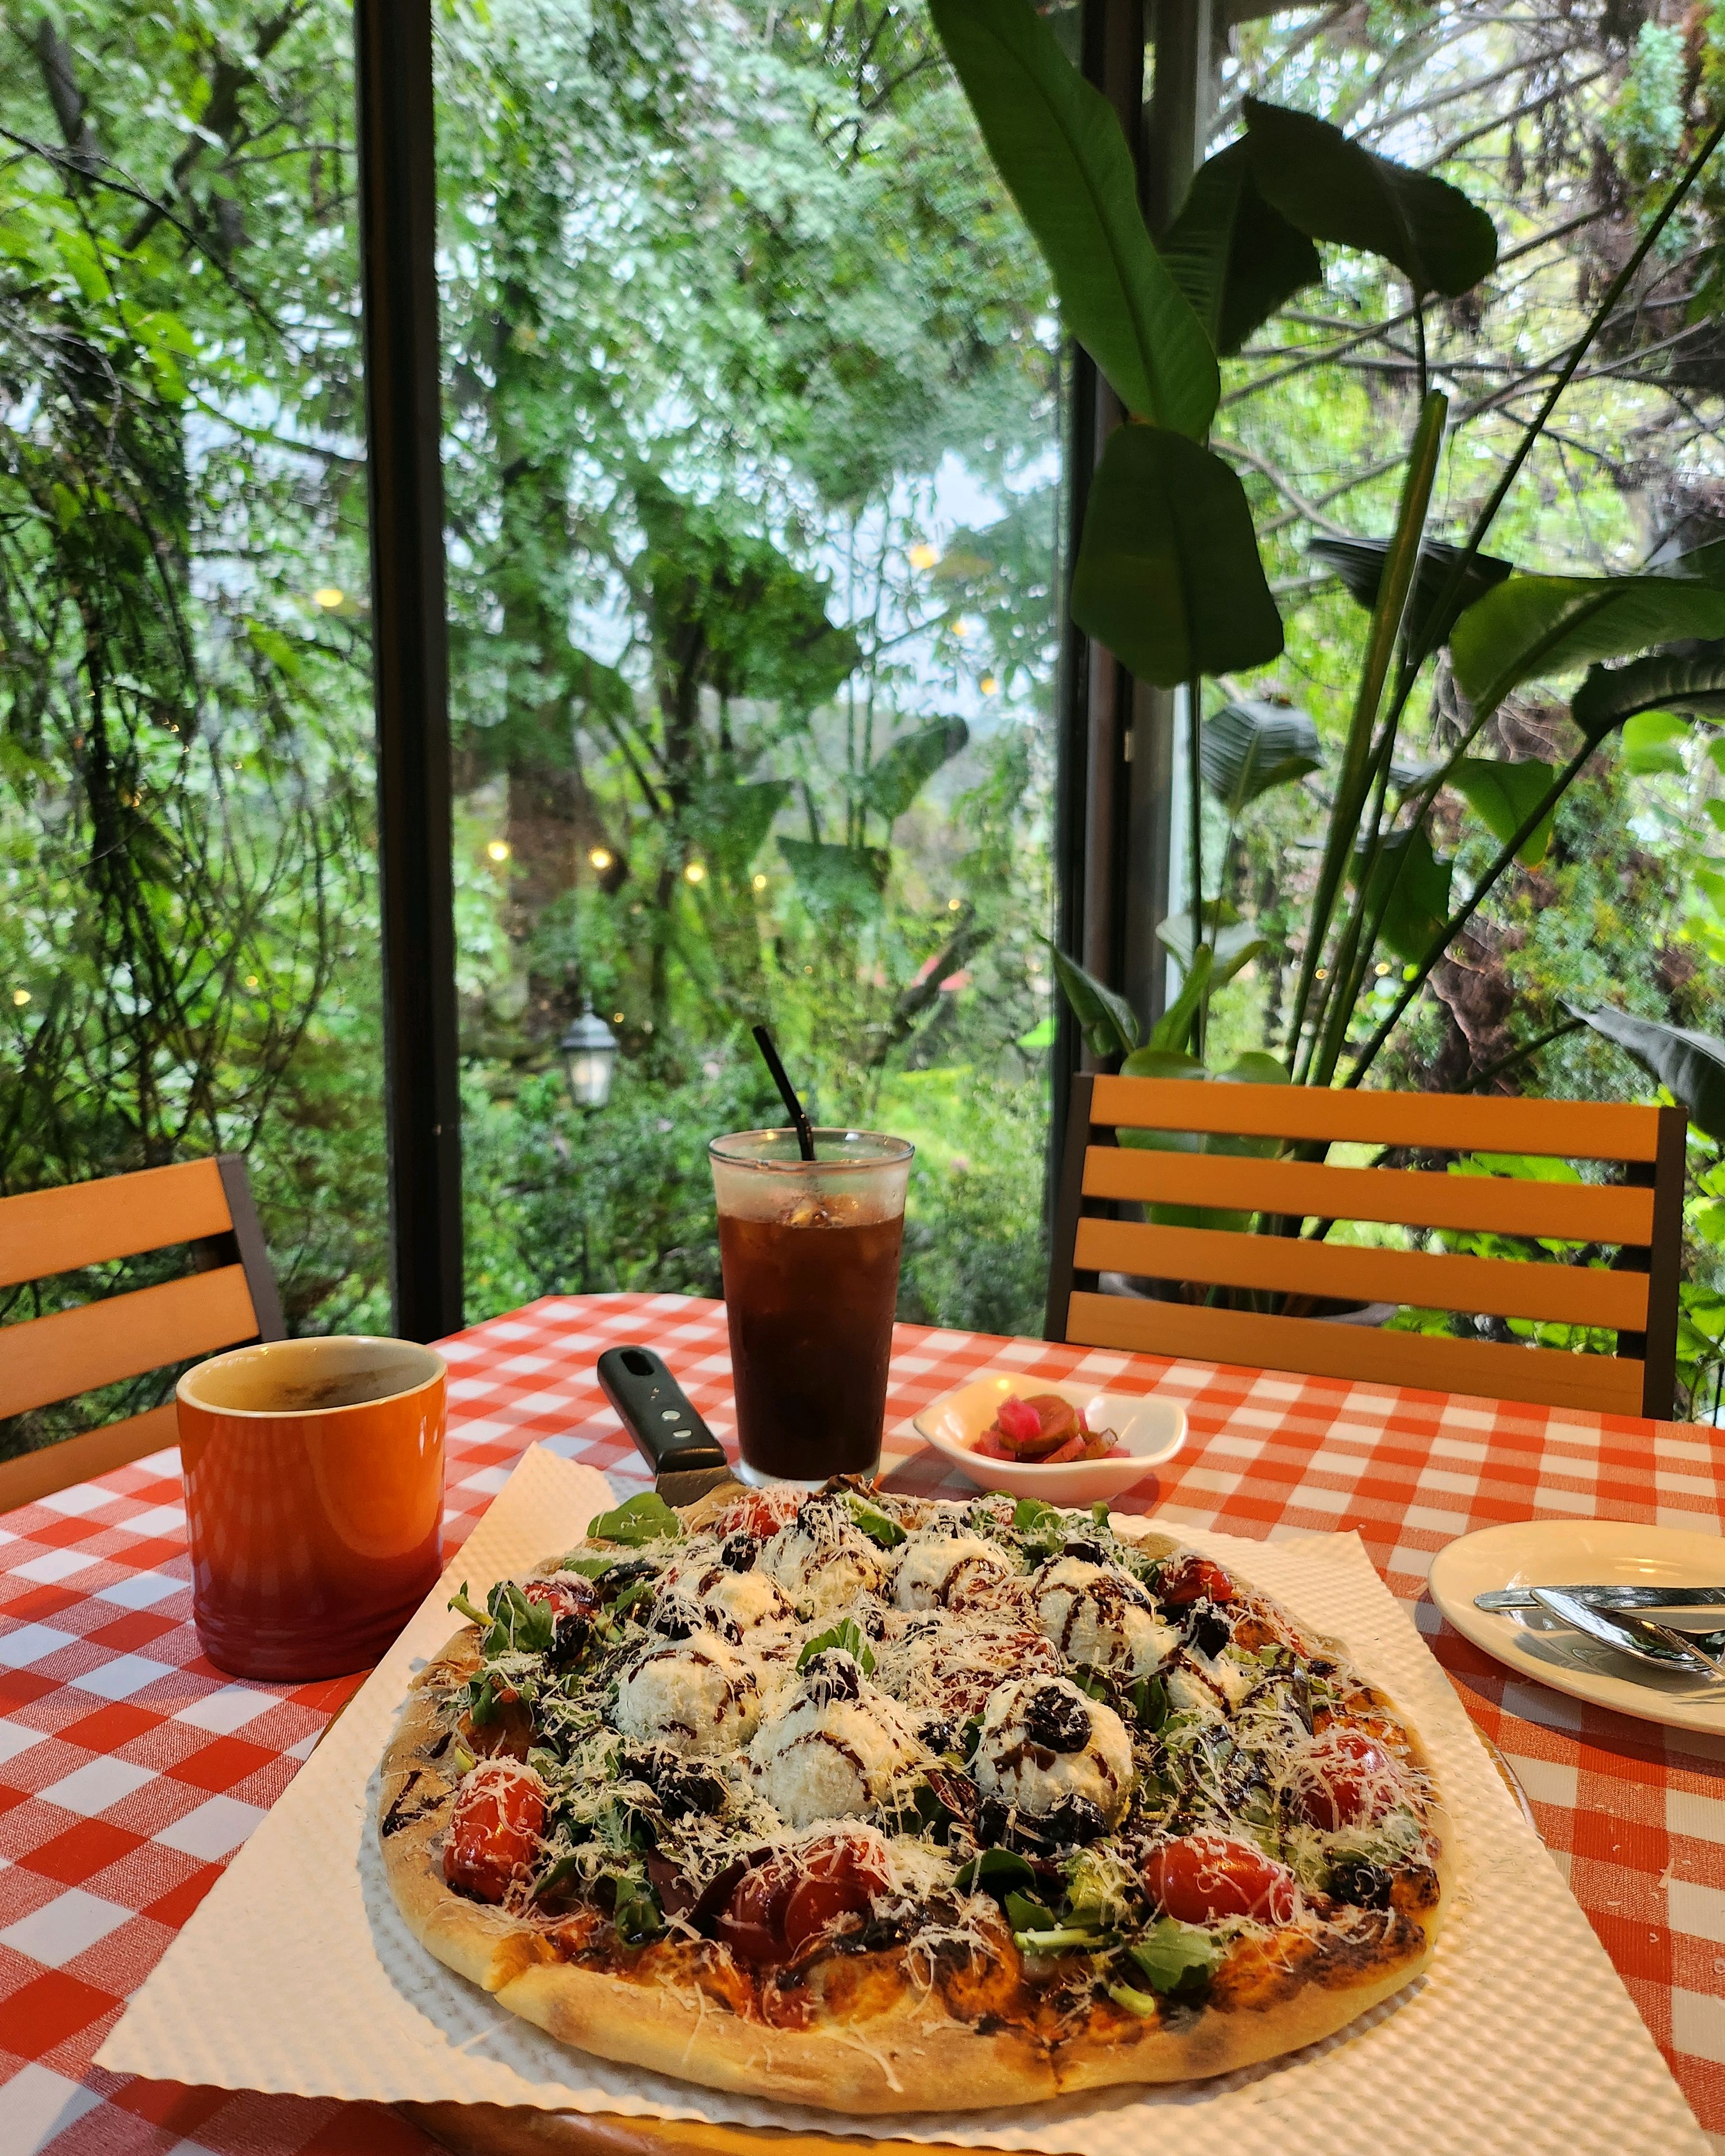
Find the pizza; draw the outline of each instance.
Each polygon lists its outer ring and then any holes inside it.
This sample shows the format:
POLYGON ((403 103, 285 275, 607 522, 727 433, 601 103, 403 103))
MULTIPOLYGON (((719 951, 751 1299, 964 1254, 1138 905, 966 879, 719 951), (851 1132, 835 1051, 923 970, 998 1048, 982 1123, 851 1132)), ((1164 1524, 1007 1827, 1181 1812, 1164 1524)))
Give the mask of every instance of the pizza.
POLYGON ((969 1504, 898 1496, 847 1480, 819 1493, 729 1489, 680 1512, 647 1494, 595 1519, 580 1546, 458 1608, 469 1622, 418 1676, 382 1766, 376 1826, 395 1901, 422 1946, 518 2015, 585 2051, 718 2088, 869 2114, 1025 2103, 1077 2089, 1218 2075, 1331 2035, 1426 1967, 1450 1892, 1446 1823, 1427 1757, 1394 1705, 1327 1642, 1223 1566, 1159 1532, 1125 1534, 1108 1517, 992 1495, 969 1504))

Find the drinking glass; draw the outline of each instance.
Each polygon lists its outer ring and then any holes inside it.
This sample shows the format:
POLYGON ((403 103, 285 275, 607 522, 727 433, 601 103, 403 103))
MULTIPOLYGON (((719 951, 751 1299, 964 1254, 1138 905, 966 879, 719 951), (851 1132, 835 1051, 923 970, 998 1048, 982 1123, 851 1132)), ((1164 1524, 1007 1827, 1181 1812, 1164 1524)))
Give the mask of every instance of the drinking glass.
POLYGON ((816 1159, 802 1161, 794 1130, 767 1130, 728 1135, 710 1142, 743 1479, 753 1484, 786 1481, 816 1488, 834 1474, 873 1475, 879 1465, 909 1168, 915 1147, 896 1137, 824 1128, 814 1132, 816 1159))
POLYGON ((376 1662, 435 1583, 440 1572, 446 1365, 431 1349, 403 1340, 351 1336, 262 1343, 213 1358, 182 1375, 176 1394, 193 1571, 194 1623, 208 1659, 229 1673, 265 1679, 309 1679, 352 1671, 376 1662))

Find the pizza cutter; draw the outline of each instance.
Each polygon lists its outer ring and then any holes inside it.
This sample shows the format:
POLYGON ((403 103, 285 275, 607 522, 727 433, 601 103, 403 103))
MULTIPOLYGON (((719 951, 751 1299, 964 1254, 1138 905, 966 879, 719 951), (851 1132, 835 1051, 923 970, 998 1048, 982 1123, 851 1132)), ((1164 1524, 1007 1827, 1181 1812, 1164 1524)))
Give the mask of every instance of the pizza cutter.
POLYGON ((683 1393, 660 1357, 644 1347, 629 1346, 608 1349, 598 1358, 597 1373, 602 1390, 654 1472, 655 1492, 671 1505, 687 1505, 736 1478, 723 1448, 683 1393))

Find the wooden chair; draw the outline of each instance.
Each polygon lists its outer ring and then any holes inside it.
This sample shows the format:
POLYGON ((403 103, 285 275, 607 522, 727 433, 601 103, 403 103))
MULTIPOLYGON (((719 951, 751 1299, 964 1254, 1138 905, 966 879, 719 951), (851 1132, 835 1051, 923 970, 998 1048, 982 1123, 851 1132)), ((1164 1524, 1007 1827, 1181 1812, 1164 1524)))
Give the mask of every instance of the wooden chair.
MULTIPOLYGON (((0 1327, 0 1417, 12 1416, 245 1341, 284 1337, 279 1296, 241 1157, 223 1156, 0 1199, 0 1289, 98 1264, 187 1244, 193 1269, 178 1278, 0 1327)), ((172 1402, 0 1463, 0 1512, 177 1442, 176 1410, 172 1402)))
POLYGON ((1668 1419, 1673 1411, 1686 1117, 1685 1109, 1101 1076, 1075 1081, 1055 1229, 1045 1337, 1052 1340, 1668 1419), (1261 1291, 1260 1301, 1332 1299, 1615 1329, 1615 1355, 1578 1355, 1539 1347, 1394 1331, 1103 1291, 1103 1274, 1261 1291), (1615 1245, 1613 1268, 1332 1244, 1297 1233, 1301 1223, 1353 1220, 1615 1245), (1326 1164, 1323 1150, 1336 1142, 1428 1152, 1525 1154, 1622 1164, 1625 1182, 1599 1184, 1326 1164), (1161 1224, 1102 1215, 1122 1201, 1229 1209, 1286 1219, 1286 1235, 1161 1224), (1117 1143, 1116 1132, 1135 1130, 1241 1136, 1286 1142, 1281 1158, 1142 1149, 1117 1143))

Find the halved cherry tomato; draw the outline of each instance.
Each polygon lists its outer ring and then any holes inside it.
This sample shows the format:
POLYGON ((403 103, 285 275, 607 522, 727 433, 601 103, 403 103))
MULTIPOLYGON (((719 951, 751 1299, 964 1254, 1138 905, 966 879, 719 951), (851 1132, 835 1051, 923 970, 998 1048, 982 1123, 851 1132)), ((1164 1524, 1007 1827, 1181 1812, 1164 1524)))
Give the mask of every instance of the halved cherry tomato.
POLYGON ((544 1784, 532 1769, 487 1762, 476 1766, 464 1778, 457 1794, 444 1848, 444 1868, 446 1881, 483 1901, 494 1903, 502 1902, 511 1885, 531 1869, 536 1860, 546 1815, 544 1784))
POLYGON ((848 1914, 860 1913, 887 1883, 884 1853, 867 1837, 839 1836, 772 1857, 744 1874, 717 1922, 718 1934, 741 1958, 759 1967, 783 1960, 805 1943, 848 1914))
POLYGON ((788 1949, 783 1927, 786 1908, 800 1877, 800 1869, 786 1856, 778 1856, 750 1869, 737 1883, 716 1926, 719 1936, 740 1958, 759 1967, 784 1958, 788 1949))
POLYGON ((1226 1604, 1233 1599, 1234 1586, 1230 1578, 1218 1563, 1193 1553, 1163 1568, 1156 1591, 1163 1603, 1180 1607, 1204 1599, 1226 1604))
POLYGON ((530 1579, 522 1585, 521 1592, 526 1601, 550 1607, 554 1619, 574 1614, 590 1615, 598 1608, 600 1599, 597 1588, 584 1580, 580 1584, 543 1579, 530 1579))
POLYGON ((837 1838, 806 1853, 804 1873, 788 1899, 782 1921, 786 1943, 793 1950, 811 1937, 830 1928, 841 1916, 865 1912, 874 1895, 884 1890, 887 1882, 884 1857, 873 1844, 855 1837, 837 1838))
POLYGON ((1312 1742, 1295 1768, 1295 1785, 1303 1816, 1312 1825, 1328 1830, 1376 1820, 1394 1807, 1402 1794, 1398 1769, 1389 1754, 1364 1731, 1332 1727, 1312 1742))
POLYGON ((1143 1877, 1147 1891, 1166 1914, 1181 1922, 1199 1923, 1230 1916, 1250 1917, 1269 1923, 1283 1924, 1292 1919, 1298 1895, 1293 1875, 1249 1843, 1214 1833, 1199 1833, 1163 1844, 1151 1856, 1143 1877))
POLYGON ((789 1489, 753 1492, 732 1502, 715 1522, 713 1531, 724 1538, 739 1532, 749 1534, 757 1541, 768 1540, 793 1517, 804 1501, 803 1493, 789 1489))

